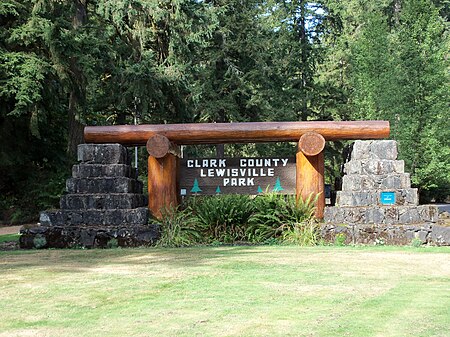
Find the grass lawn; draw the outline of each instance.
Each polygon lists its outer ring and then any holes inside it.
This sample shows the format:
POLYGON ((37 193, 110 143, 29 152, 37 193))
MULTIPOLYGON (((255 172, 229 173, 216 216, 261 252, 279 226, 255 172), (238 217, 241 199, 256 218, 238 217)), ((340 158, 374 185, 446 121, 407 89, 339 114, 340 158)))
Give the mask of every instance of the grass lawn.
POLYGON ((3 235, 0 235, 0 243, 9 242, 18 242, 19 238, 20 238, 20 234, 7 234, 3 235))
POLYGON ((0 336, 236 336, 450 336, 450 248, 374 247, 321 247, 305 248, 290 246, 260 246, 256 247, 210 247, 174 249, 53 250, 0 252, 0 336))

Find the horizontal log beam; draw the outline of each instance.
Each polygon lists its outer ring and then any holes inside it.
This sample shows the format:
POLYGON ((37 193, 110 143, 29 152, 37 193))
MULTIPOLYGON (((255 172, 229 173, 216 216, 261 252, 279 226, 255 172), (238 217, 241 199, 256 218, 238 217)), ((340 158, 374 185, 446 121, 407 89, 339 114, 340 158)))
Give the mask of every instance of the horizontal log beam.
POLYGON ((97 126, 87 126, 84 130, 84 138, 87 143, 119 143, 125 145, 145 145, 148 139, 157 134, 162 135, 179 145, 204 144, 273 142, 284 141, 298 141, 302 135, 308 132, 315 132, 320 134, 327 140, 366 139, 379 139, 388 137, 390 130, 389 121, 347 121, 343 122, 325 121, 307 121, 305 122, 256 122, 234 123, 203 123, 181 124, 137 125, 97 126))

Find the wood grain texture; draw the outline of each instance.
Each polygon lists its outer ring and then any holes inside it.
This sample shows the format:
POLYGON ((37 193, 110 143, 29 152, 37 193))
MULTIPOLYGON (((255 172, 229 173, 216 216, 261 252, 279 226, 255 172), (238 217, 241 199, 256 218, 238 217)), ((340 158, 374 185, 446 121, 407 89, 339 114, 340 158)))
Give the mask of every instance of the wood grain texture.
POLYGON ((305 201, 308 197, 314 198, 318 194, 318 198, 316 204, 315 216, 320 219, 323 218, 325 203, 324 176, 324 156, 323 151, 315 156, 306 156, 300 151, 298 151, 296 157, 296 192, 297 200, 300 198, 305 201))
POLYGON ((303 134, 300 138, 298 146, 299 150, 303 152, 306 156, 314 156, 320 153, 324 149, 325 145, 325 140, 323 136, 315 132, 308 132, 304 134, 303 134))
POLYGON ((388 137, 390 130, 389 121, 348 121, 344 122, 322 121, 308 121, 304 122, 257 122, 235 123, 204 123, 182 124, 136 125, 102 126, 89 126, 84 128, 84 135, 86 143, 119 143, 125 145, 145 145, 148 139, 157 133, 180 145, 199 144, 244 143, 272 142, 281 141, 298 141, 302 135, 308 132, 316 132, 320 134, 327 140, 362 139, 379 139, 388 137))
POLYGON ((162 158, 168 154, 172 154, 179 157, 181 153, 179 148, 176 144, 172 142, 166 137, 159 134, 156 134, 149 138, 146 144, 146 148, 149 155, 156 158, 162 158))
POLYGON ((178 166, 178 158, 171 154, 169 154, 162 158, 157 158, 149 156, 148 161, 148 196, 149 202, 148 207, 153 216, 157 218, 161 218, 163 209, 169 209, 178 205, 179 201, 177 178, 178 166))

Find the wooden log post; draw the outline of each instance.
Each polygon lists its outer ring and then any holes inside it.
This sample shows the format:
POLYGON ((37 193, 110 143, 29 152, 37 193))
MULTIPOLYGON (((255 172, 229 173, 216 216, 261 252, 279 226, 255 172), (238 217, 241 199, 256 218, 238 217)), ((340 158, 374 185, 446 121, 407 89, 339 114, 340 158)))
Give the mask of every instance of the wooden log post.
POLYGON ((168 210, 178 205, 179 198, 178 193, 178 166, 179 152, 176 145, 172 143, 164 136, 157 134, 148 139, 146 147, 149 154, 148 161, 148 206, 153 216, 160 219, 164 210, 168 210))
POLYGON ((298 201, 300 197, 304 201, 310 198, 314 199, 317 195, 317 200, 315 206, 315 216, 320 219, 323 218, 325 203, 324 178, 324 155, 323 151, 325 144, 325 140, 323 136, 315 132, 309 132, 302 135, 298 144, 298 151, 296 157, 296 196, 298 201))

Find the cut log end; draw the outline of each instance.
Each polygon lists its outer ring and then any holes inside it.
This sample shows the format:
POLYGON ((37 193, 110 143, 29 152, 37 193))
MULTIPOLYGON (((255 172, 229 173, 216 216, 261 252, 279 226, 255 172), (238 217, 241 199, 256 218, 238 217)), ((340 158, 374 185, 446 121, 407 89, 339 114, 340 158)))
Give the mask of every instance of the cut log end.
POLYGON ((325 143, 325 138, 320 134, 316 132, 307 132, 301 136, 298 146, 298 150, 302 152, 304 155, 309 156, 314 156, 319 154, 324 149, 325 143))
POLYGON ((171 144, 169 139, 163 135, 157 134, 148 139, 146 146, 148 154, 153 157, 158 158, 162 158, 168 154, 171 148, 171 144))

